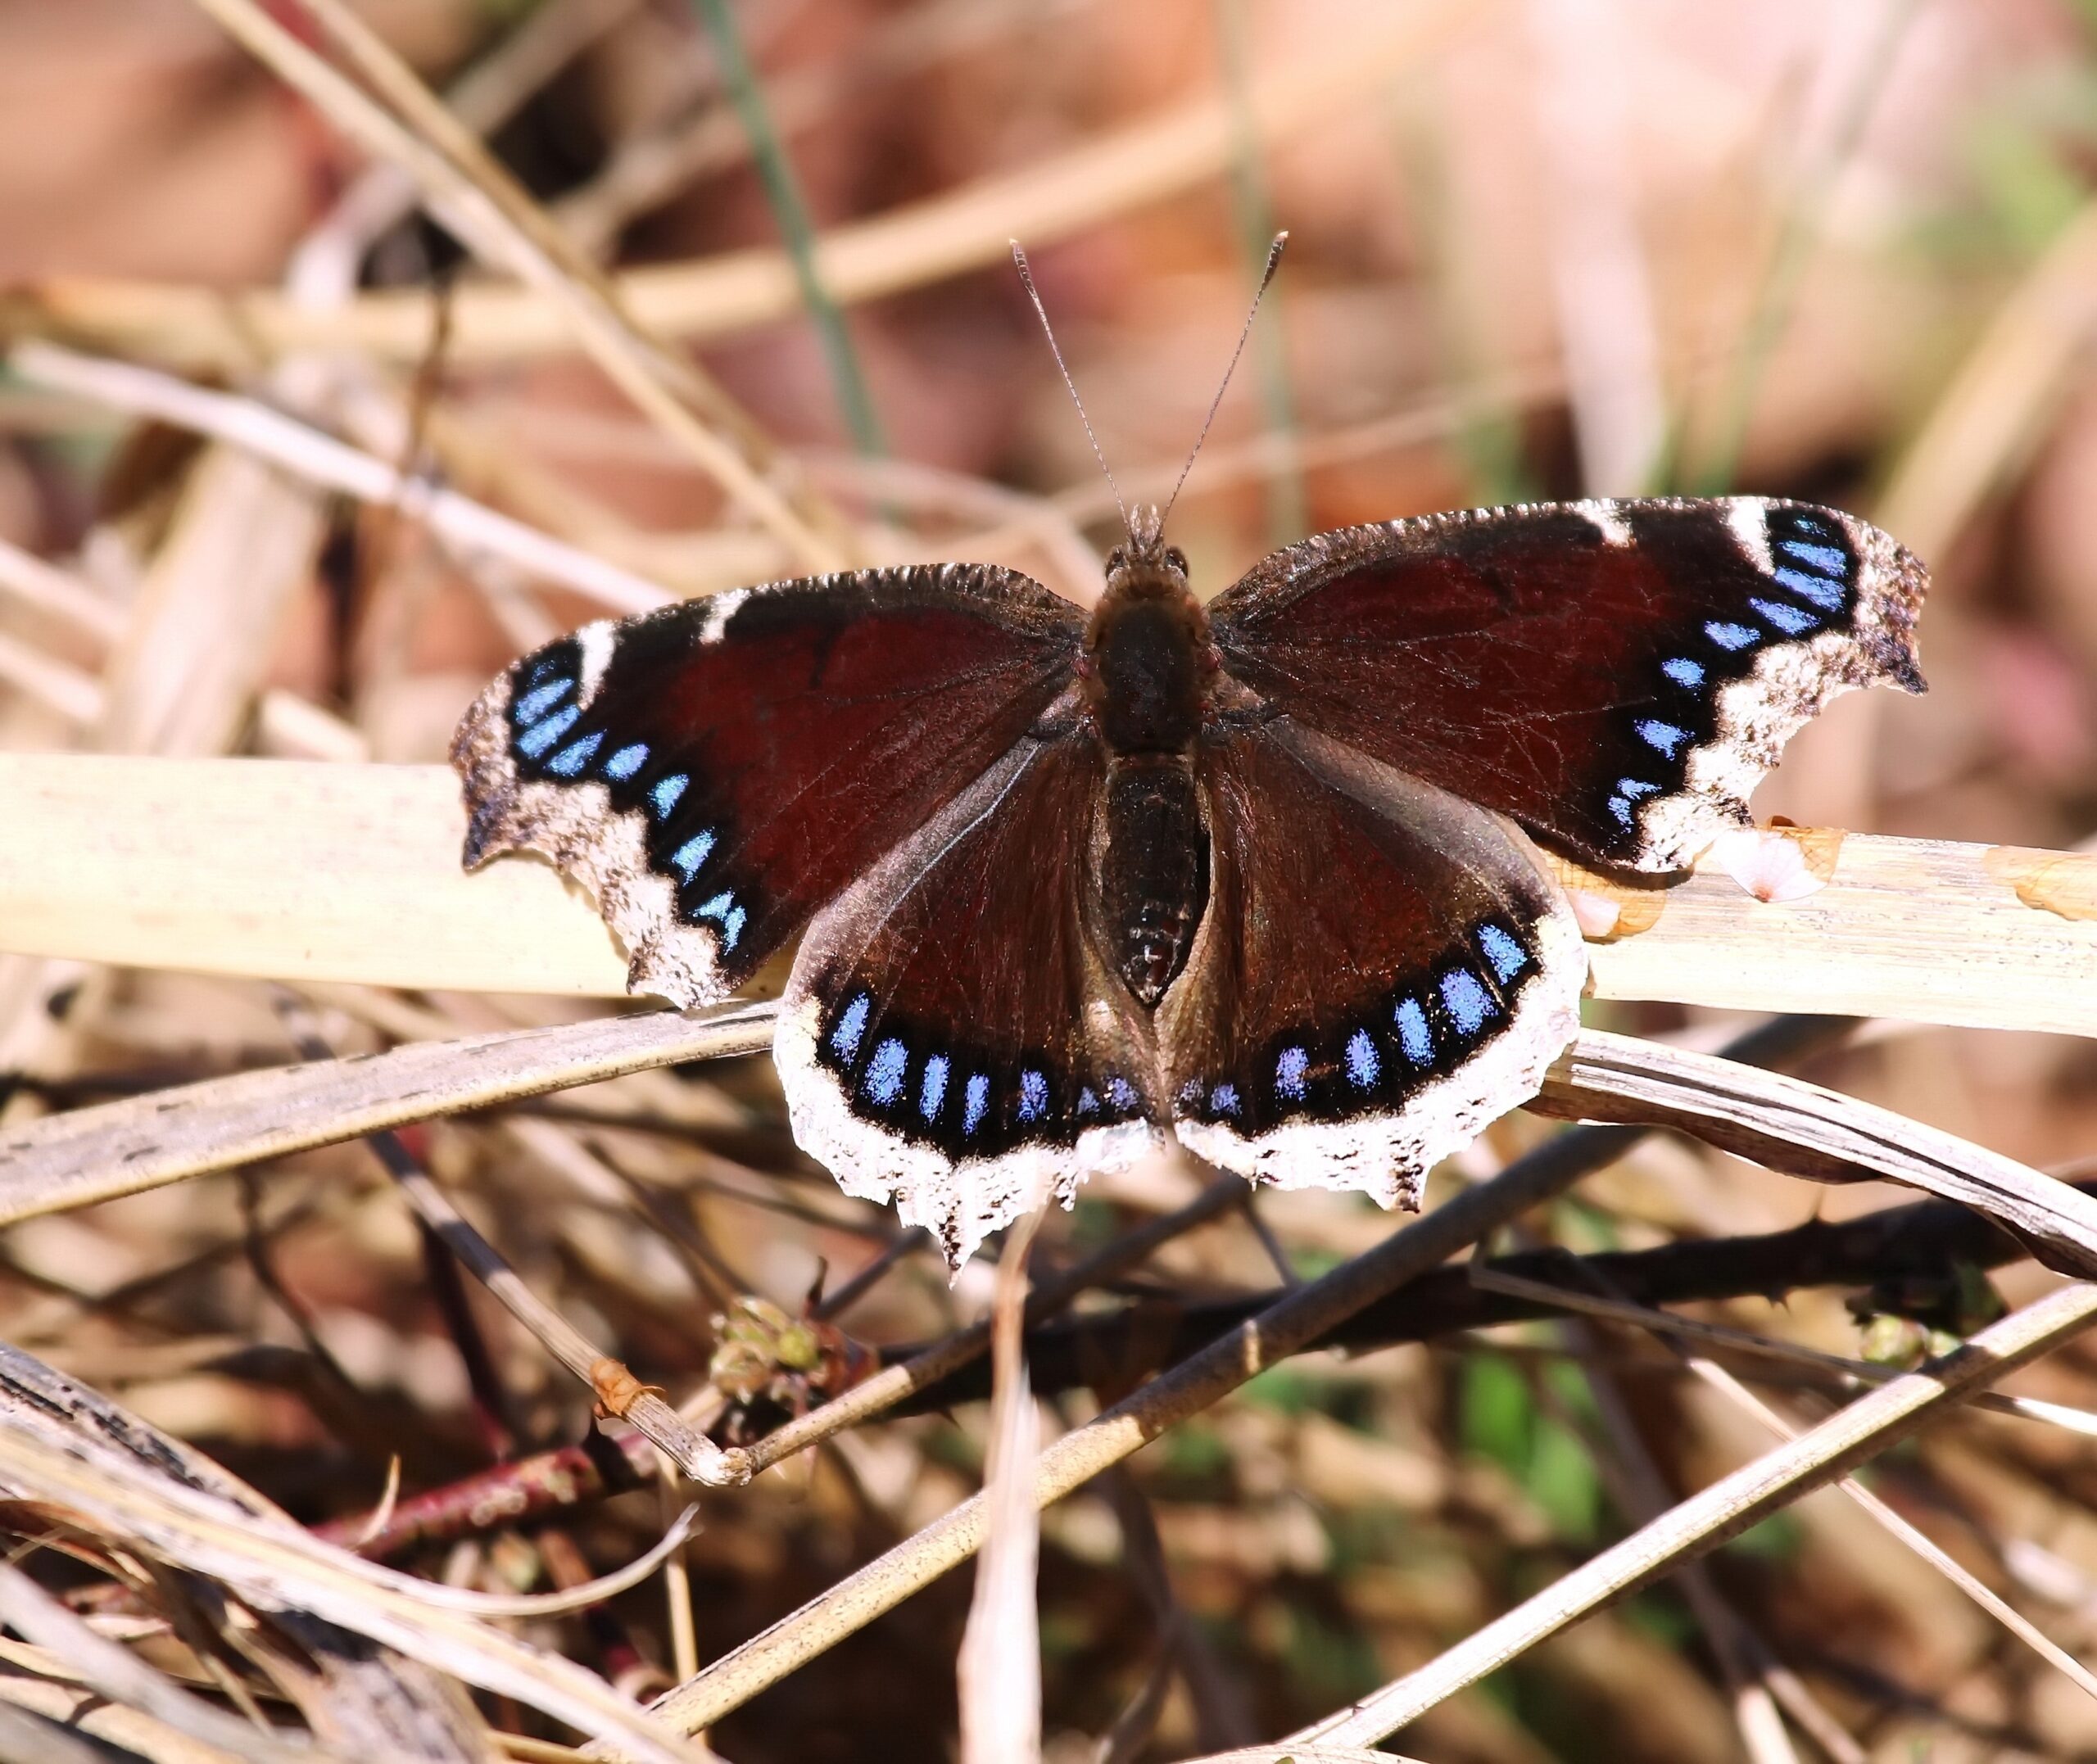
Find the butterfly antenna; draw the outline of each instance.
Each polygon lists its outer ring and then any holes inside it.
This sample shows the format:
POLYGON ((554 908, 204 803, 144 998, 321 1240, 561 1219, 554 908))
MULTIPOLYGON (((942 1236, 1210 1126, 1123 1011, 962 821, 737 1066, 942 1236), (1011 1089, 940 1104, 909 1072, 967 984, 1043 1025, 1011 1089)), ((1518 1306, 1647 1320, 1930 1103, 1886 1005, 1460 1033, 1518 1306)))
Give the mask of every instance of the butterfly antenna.
POLYGON ((1278 232, 1270 244, 1263 271, 1235 347, 1203 423, 1160 519, 1162 527, 1165 517, 1169 515, 1207 436, 1251 332, 1260 305, 1275 274, 1289 237, 1287 231, 1278 232))
POLYGON ((1116 502, 1125 530, 1133 535, 1128 512, 1091 425, 1070 371, 1062 357, 1043 303, 1034 283, 1027 258, 1018 240, 1009 241, 1019 276, 1037 314, 1052 351, 1094 453, 1116 502))

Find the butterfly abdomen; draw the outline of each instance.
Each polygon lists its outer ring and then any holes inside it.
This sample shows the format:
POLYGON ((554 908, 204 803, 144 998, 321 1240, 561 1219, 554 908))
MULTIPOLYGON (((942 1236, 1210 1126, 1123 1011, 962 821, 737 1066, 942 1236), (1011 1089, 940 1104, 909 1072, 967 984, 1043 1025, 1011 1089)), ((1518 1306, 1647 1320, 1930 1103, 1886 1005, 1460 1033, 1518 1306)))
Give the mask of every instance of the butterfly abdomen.
POLYGON ((1115 969, 1133 996, 1147 1008, 1156 1005, 1184 966, 1208 897, 1207 837, 1202 823, 1192 762, 1182 754, 1125 756, 1110 760, 1103 803, 1104 830, 1099 898, 1115 969))

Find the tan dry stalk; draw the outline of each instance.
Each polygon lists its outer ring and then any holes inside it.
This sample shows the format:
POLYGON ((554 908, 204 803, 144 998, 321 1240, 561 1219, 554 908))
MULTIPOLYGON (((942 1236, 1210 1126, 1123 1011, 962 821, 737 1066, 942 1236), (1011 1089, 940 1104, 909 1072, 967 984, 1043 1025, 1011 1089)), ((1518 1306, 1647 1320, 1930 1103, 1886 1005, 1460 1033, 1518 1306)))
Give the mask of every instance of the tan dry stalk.
MULTIPOLYGON (((225 761, 147 762, 79 755, 0 755, 0 824, 38 827, 35 843, 0 848, 0 949, 129 966, 396 987, 615 996, 624 992, 624 962, 587 901, 537 861, 503 861, 469 877, 458 866, 464 825, 457 781, 447 768, 225 761)), ((1620 906, 1619 929, 1589 948, 1594 997, 1671 1001, 1725 1009, 1870 1015, 1945 1024, 2097 1035, 2097 856, 1790 829, 1830 878, 1819 893, 1780 907, 1757 902, 1713 862, 1667 891, 1623 889, 1561 863, 1560 880, 1620 906)))

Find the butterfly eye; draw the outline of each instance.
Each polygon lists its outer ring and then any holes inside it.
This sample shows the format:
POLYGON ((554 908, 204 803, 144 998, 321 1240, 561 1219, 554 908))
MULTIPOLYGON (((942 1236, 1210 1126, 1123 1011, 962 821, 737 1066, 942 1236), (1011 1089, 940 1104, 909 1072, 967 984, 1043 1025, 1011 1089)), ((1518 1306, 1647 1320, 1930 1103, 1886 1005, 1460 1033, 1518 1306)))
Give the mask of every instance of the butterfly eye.
POLYGON ((1188 563, 1184 553, 1175 546, 1167 548, 1165 555, 1168 565, 1183 576, 1188 572, 1188 563))

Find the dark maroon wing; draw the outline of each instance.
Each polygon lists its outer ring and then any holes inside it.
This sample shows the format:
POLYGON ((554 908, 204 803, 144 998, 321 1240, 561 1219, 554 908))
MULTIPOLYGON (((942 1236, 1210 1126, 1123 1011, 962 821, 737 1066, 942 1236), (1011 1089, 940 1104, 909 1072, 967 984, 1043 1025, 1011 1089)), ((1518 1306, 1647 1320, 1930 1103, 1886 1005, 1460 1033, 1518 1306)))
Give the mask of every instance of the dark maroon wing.
POLYGON ((1071 735, 1021 741, 944 812, 818 916, 804 939, 783 1002, 774 1047, 796 1142, 831 1169, 847 1192, 881 1201, 894 1195, 903 1221, 931 1228, 957 1267, 984 1235, 1094 1172, 1124 1165, 1160 1142, 1148 1025, 1101 965, 1085 928, 1085 867, 1103 766, 1096 742, 1071 735))
POLYGON ((1883 681, 1920 692, 1913 630, 1927 578, 1919 563, 1883 532, 1839 511, 1739 497, 1734 500, 1603 501, 1474 511, 1340 530, 1273 554, 1209 608, 1227 670, 1289 716, 1391 764, 1509 815, 1576 853, 1607 864, 1659 873, 1683 867, 1717 833, 1746 820, 1746 797, 1798 728, 1842 689, 1883 681))
POLYGON ((467 863, 520 847, 538 851, 588 885, 631 957, 630 985, 689 1006, 724 997, 890 848, 921 827, 1015 744, 1069 684, 1083 624, 1076 610, 1023 575, 986 565, 877 569, 733 591, 622 622, 595 623, 522 659, 486 690, 464 719, 452 748, 470 813, 467 863))
POLYGON ((1487 812, 1283 719, 1212 732, 1198 751, 1198 768, 1212 835, 1212 898, 1188 967, 1160 1007, 1157 1031, 1178 1138, 1201 1156, 1258 1181, 1364 1189, 1385 1202, 1416 1204, 1421 1174, 1499 1115, 1535 1094, 1546 1068, 1575 1033, 1587 961, 1571 912, 1520 835, 1487 812))

